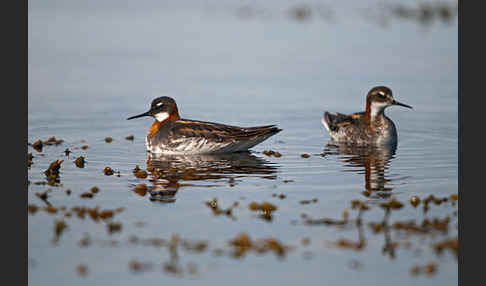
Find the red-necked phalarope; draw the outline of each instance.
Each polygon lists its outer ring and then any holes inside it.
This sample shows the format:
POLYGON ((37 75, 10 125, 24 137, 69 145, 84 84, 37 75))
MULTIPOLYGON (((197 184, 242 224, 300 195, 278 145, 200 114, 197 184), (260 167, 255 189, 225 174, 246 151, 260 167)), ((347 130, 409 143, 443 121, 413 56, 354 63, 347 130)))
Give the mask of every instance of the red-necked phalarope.
POLYGON ((333 114, 326 112, 321 120, 322 123, 328 131, 333 140, 339 142, 343 142, 361 145, 384 145, 397 143, 397 134, 395 126, 392 120, 387 117, 384 113, 385 108, 389 106, 396 105, 411 108, 411 106, 398 102, 393 98, 391 89, 384 86, 378 86, 371 89, 367 95, 366 104, 366 111, 347 115, 339 113, 333 114))
POLYGON ((151 116, 155 118, 155 121, 150 128, 146 140, 147 151, 152 153, 167 154, 205 154, 226 153, 246 151, 250 148, 260 143, 281 130, 273 125, 246 128, 215 123, 183 119, 180 118, 175 100, 169 97, 159 97, 152 101, 150 111, 128 118, 128 120, 145 116, 151 116))

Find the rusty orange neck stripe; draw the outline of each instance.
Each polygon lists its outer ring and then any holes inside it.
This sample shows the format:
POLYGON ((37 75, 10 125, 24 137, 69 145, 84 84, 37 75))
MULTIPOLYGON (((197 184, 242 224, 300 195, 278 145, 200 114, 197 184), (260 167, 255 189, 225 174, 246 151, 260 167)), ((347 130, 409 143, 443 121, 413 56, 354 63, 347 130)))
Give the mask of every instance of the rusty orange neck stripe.
POLYGON ((369 101, 367 99, 366 109, 365 114, 363 120, 364 118, 365 123, 369 124, 371 120, 371 105, 369 101))
POLYGON ((154 122, 149 129, 149 131, 147 137, 149 139, 158 132, 163 125, 169 121, 179 120, 180 118, 178 112, 176 111, 175 113, 171 114, 168 118, 161 122, 160 122, 156 120, 154 122))

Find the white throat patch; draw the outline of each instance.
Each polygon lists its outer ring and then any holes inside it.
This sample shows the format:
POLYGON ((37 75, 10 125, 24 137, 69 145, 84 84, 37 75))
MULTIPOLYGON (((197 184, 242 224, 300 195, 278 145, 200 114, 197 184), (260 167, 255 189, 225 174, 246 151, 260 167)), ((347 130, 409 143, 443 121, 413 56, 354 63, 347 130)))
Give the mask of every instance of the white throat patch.
POLYGON ((165 120, 169 117, 169 113, 165 112, 160 112, 154 115, 155 119, 159 122, 161 122, 165 120))
POLYGON ((388 105, 388 103, 384 102, 373 102, 371 105, 371 115, 372 117, 377 115, 381 113, 388 105))

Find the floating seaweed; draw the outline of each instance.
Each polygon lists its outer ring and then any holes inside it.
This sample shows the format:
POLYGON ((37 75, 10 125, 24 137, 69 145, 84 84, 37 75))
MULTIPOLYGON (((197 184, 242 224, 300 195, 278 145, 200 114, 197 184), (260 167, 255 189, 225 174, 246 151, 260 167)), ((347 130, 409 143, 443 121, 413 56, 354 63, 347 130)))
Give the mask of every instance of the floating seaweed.
POLYGON ((48 168, 48 169, 44 171, 44 173, 49 184, 58 183, 59 181, 59 171, 61 167, 61 165, 64 160, 57 160, 53 162, 52 162, 48 168))
POLYGON ((62 139, 57 139, 53 136, 54 137, 51 137, 47 140, 42 143, 45 145, 59 145, 65 141, 62 139))
POLYGON ((319 202, 318 201, 318 200, 319 199, 315 198, 311 200, 302 200, 298 202, 303 205, 319 202))
POLYGON ((106 176, 109 176, 113 175, 115 171, 110 167, 108 166, 106 167, 105 167, 103 171, 106 176))
POLYGON ((38 208, 36 205, 30 204, 28 206, 28 212, 31 214, 35 214, 37 212, 38 208))
POLYGON ((82 277, 84 277, 88 275, 88 267, 86 265, 82 264, 81 264, 76 267, 76 269, 78 274, 82 277))
POLYGON ((256 202, 252 201, 249 205, 249 209, 252 211, 261 211, 260 217, 270 222, 273 218, 272 213, 277 210, 277 206, 274 205, 268 202, 263 202, 260 204, 256 202))
POLYGON ((246 253, 250 251, 254 251, 258 253, 264 253, 270 251, 275 253, 280 258, 284 257, 286 253, 290 248, 281 243, 278 239, 271 237, 253 241, 251 239, 246 233, 239 233, 235 238, 229 241, 229 245, 234 247, 232 254, 233 257, 238 258, 244 257, 246 253))
POLYGON ((94 197, 94 194, 90 192, 85 192, 79 195, 81 196, 79 197, 84 198, 90 198, 90 199, 94 197))
POLYGON ((281 153, 270 150, 264 150, 263 153, 264 154, 267 156, 281 157, 282 156, 281 153))
POLYGON ((42 140, 38 139, 40 140, 35 141, 32 145, 33 148, 38 152, 42 152, 43 147, 43 143, 42 140))
POLYGON ((86 159, 82 156, 78 157, 75 161, 74 160, 76 167, 80 168, 84 168, 85 160, 86 159))
POLYGON ((113 233, 120 232, 121 232, 122 228, 122 224, 117 222, 111 222, 107 224, 108 230, 108 232, 111 236, 113 233))
POLYGON ((68 227, 64 220, 56 220, 55 222, 54 233, 55 231, 54 243, 57 243, 59 240, 62 234, 68 227))
POLYGON ((417 207, 420 203, 420 198, 417 196, 413 196, 410 201, 410 203, 414 206, 412 207, 417 207))
POLYGON ((434 262, 430 262, 427 264, 422 266, 418 265, 412 266, 410 269, 410 274, 413 276, 417 276, 421 274, 425 274, 429 276, 436 274, 438 268, 436 263, 434 262))
POLYGON ((204 202, 206 205, 211 208, 212 211, 215 216, 219 216, 219 215, 223 214, 233 219, 233 220, 236 219, 232 214, 232 208, 234 205, 233 206, 226 209, 221 209, 218 205, 217 198, 213 198, 213 200, 204 202))

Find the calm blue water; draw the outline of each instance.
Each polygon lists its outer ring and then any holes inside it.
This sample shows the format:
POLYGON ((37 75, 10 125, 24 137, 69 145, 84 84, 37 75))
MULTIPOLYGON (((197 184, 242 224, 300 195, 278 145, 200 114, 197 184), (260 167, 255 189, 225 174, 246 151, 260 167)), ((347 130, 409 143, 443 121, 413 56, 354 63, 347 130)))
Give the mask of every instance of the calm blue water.
POLYGON ((28 203, 42 207, 47 204, 34 194, 51 188, 48 201, 54 207, 98 206, 102 209, 125 208, 111 220, 122 224, 122 231, 109 235, 106 222, 73 216, 64 220, 68 226, 57 243, 53 244, 55 221, 62 218, 64 212, 49 214, 41 210, 28 217, 29 285, 183 284, 223 284, 244 285, 248 283, 292 285, 305 280, 310 286, 326 283, 376 285, 457 285, 457 259, 450 251, 436 256, 432 244, 457 236, 457 207, 447 203, 432 205, 427 213, 410 205, 409 200, 414 195, 424 198, 431 194, 447 197, 458 192, 457 55, 457 19, 449 23, 436 22, 426 25, 390 17, 386 25, 381 26, 378 18, 368 16, 381 2, 367 1, 358 5, 347 1, 327 7, 333 11, 331 21, 316 14, 320 2, 309 2, 313 12, 309 20, 298 21, 288 17, 288 10, 295 2, 258 3, 253 1, 225 3, 203 1, 188 5, 147 1, 137 5, 121 2, 29 1, 29 114, 28 139, 30 143, 53 136, 65 140, 60 146, 46 146, 41 153, 29 147, 34 156, 32 167, 28 170, 28 203), (151 122, 149 118, 127 121, 127 117, 147 111, 152 99, 161 95, 171 95, 177 102, 182 117, 245 126, 276 124, 284 130, 254 148, 252 153, 243 155, 152 158, 145 153, 144 137, 151 122), (330 138, 319 121, 324 110, 347 113, 363 110, 367 91, 378 84, 391 87, 397 100, 413 106, 413 110, 393 106, 385 111, 398 127, 399 143, 396 150, 371 150, 338 149, 326 146, 330 138), (448 232, 406 236, 405 232, 394 230, 375 234, 367 223, 383 221, 384 212, 378 205, 388 200, 392 195, 406 206, 390 214, 389 222, 452 217, 448 232), (228 241, 245 231, 252 239, 274 237, 293 248, 281 260, 271 253, 249 253, 242 259, 231 258, 228 241), (196 254, 179 246, 177 263, 184 273, 175 276, 162 269, 171 259, 169 248, 132 243, 131 237, 170 239, 175 232, 183 239, 208 241, 208 249, 196 254), (345 208, 353 220, 358 212, 351 209, 351 200, 367 201, 371 209, 364 213, 362 230, 353 224, 343 227, 305 224, 301 216, 341 219, 345 208), (138 179, 131 173, 136 164, 145 169, 149 165, 178 170, 180 174, 164 174, 164 180, 138 179), (62 186, 35 185, 36 181, 45 181, 43 171, 56 159, 63 160, 60 177, 62 186), (251 201, 268 201, 278 206, 271 221, 264 220, 247 208, 251 201), (238 202, 232 213, 236 220, 224 215, 215 216, 204 203, 214 198, 223 210, 238 202), (366 243, 362 250, 343 249, 330 244, 342 238, 358 242, 360 232, 366 243), (149 193, 142 197, 131 190, 139 183, 146 183, 152 192, 162 192, 165 201, 152 201, 149 193), (409 270, 415 265, 425 265, 432 260, 437 266, 436 274, 412 276, 409 270), (149 263, 152 268, 139 274, 130 269, 130 261, 149 263), (95 185, 101 190, 92 199, 83 199, 78 196, 95 185), (383 249, 391 240, 400 242, 393 255, 383 249), (252 6, 252 17, 241 18, 239 7, 252 6), (73 162, 80 154, 86 158, 85 168, 77 168, 73 162), (120 177, 103 175, 106 165, 120 172, 120 177), (281 152, 282 158, 268 157, 261 152, 269 149, 281 152), (87 234, 93 242, 86 248, 78 244, 87 234), (89 268, 86 276, 79 275, 77 268, 81 263, 89 268), (314 199, 318 202, 303 205, 299 201, 314 199), (224 249, 223 256, 214 255, 214 249, 224 249), (301 245, 302 238, 311 238, 308 246, 301 245), (69 157, 63 155, 66 147, 72 151, 69 157), (105 143, 104 137, 114 138, 113 143, 105 143), (134 142, 123 139, 132 133, 134 142), (271 194, 286 194, 285 200, 271 194))

